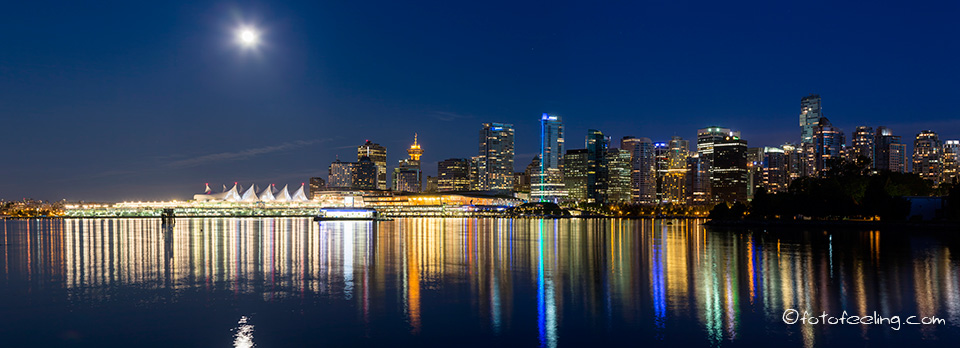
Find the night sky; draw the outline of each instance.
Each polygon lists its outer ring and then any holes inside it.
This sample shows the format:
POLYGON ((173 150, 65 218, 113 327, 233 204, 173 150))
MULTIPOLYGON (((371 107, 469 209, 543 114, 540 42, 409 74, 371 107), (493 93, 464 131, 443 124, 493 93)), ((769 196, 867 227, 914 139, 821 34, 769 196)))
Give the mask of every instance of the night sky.
POLYGON ((333 159, 356 160, 356 147, 368 139, 388 147, 388 166, 394 167, 418 132, 425 175, 435 175, 439 159, 476 156, 478 132, 481 122, 513 122, 516 130, 516 169, 523 169, 539 149, 539 115, 545 111, 564 117, 568 148, 581 148, 587 128, 596 128, 613 137, 615 145, 623 135, 645 136, 661 142, 676 134, 695 142, 696 129, 715 124, 741 131, 750 146, 770 146, 799 141, 799 98, 814 92, 822 96, 824 114, 849 136, 856 125, 887 125, 910 145, 918 130, 933 129, 944 139, 960 139, 960 2, 787 2, 766 0, 757 2, 673 1, 575 3, 496 1, 425 1, 412 5, 397 1, 211 2, 8 2, 0 12, 0 146, 0 199, 30 198, 100 201, 188 198, 209 182, 215 187, 233 182, 298 186, 310 176, 324 176, 333 159), (243 24, 260 28, 262 44, 253 51, 235 43, 235 30, 243 24))

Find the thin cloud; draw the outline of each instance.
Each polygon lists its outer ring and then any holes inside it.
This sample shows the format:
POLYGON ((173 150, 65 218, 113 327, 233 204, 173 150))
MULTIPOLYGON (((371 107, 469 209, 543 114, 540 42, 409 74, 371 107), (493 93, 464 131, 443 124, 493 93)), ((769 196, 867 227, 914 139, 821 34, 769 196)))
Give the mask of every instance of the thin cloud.
POLYGON ((216 162, 233 161, 242 160, 266 154, 289 150, 315 144, 323 140, 311 140, 309 141, 301 141, 289 142, 278 145, 256 148, 233 152, 224 152, 205 155, 173 161, 166 164, 167 167, 180 168, 192 167, 216 162))

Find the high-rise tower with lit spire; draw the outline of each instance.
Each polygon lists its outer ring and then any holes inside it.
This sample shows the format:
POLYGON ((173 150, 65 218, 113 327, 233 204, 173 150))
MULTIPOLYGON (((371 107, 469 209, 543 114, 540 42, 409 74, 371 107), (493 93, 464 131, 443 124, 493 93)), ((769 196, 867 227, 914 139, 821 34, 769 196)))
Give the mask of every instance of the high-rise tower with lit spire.
POLYGON ((394 172, 394 190, 401 192, 420 192, 422 187, 421 180, 421 171, 420 158, 423 152, 418 142, 418 135, 415 133, 414 142, 407 151, 410 158, 400 160, 398 166, 394 172))
POLYGON ((413 145, 407 150, 410 160, 417 162, 419 168, 419 162, 422 155, 423 151, 418 143, 418 135, 416 132, 413 145))

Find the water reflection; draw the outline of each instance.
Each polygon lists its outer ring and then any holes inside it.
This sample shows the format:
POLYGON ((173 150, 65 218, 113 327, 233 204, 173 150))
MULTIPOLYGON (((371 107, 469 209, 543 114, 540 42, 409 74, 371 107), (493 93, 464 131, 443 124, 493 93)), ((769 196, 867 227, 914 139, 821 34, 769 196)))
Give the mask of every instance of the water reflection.
MULTIPOLYGON (((367 337, 400 321, 410 337, 439 335, 454 325, 464 336, 536 341, 542 347, 579 344, 598 337, 701 343, 760 342, 772 336, 809 347, 855 339, 926 339, 946 341, 960 337, 960 281, 956 245, 952 239, 890 232, 817 232, 709 231, 693 220, 558 220, 460 219, 401 219, 389 222, 312 222, 307 219, 238 218, 234 219, 179 219, 174 227, 149 219, 128 219, 7 221, 3 223, 3 289, 29 297, 58 289, 72 303, 110 302, 124 289, 172 291, 172 300, 194 293, 228 292, 238 295, 255 295, 267 304, 290 298, 348 302, 357 316, 341 319, 365 328, 367 337), (946 319, 947 325, 920 325, 898 332, 882 326, 784 325, 780 317, 787 308, 810 312, 934 316, 946 319)), ((243 316, 236 328, 235 345, 252 344, 252 327, 243 316)), ((258 337, 268 335, 262 325, 258 324, 258 337)))

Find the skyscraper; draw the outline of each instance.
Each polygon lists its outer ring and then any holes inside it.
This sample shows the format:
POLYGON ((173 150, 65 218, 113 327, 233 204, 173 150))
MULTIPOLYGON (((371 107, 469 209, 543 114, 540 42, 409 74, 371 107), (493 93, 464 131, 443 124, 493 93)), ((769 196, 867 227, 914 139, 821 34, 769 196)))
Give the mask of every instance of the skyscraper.
POLYGON ((740 132, 716 126, 712 126, 698 130, 697 149, 698 155, 700 159, 700 164, 701 170, 707 174, 699 180, 695 180, 700 184, 692 187, 692 197, 709 197, 708 202, 703 203, 711 203, 713 199, 711 192, 712 181, 711 179, 713 171, 712 166, 714 158, 714 149, 715 143, 722 141, 728 137, 740 137, 740 132))
POLYGON ((786 143, 781 146, 784 152, 784 159, 786 167, 787 181, 786 180, 787 187, 794 180, 802 176, 803 174, 802 165, 802 149, 795 144, 790 143, 786 143))
POLYGON ((370 190, 377 189, 377 166, 373 163, 369 157, 365 156, 361 157, 353 168, 353 183, 352 188, 357 189, 370 190))
POLYGON ((377 171, 376 165, 367 156, 362 156, 358 162, 342 162, 339 159, 329 165, 328 174, 327 187, 335 189, 350 189, 369 190, 376 189, 377 171))
POLYGON ((479 151, 477 173, 477 185, 479 190, 489 190, 508 191, 512 190, 513 184, 514 148, 514 130, 512 124, 494 123, 483 123, 479 135, 479 151))
POLYGON ((607 177, 607 173, 606 154, 609 143, 609 138, 604 136, 601 131, 589 128, 585 141, 587 153, 587 202, 604 203, 604 195, 606 191, 607 177))
POLYGON ((323 178, 319 177, 309 177, 308 197, 313 200, 319 200, 320 192, 326 190, 326 182, 323 178))
POLYGON ((913 163, 913 172, 920 175, 923 178, 932 181, 937 186, 940 182, 943 169, 941 161, 943 146, 940 141, 938 136, 935 132, 928 130, 924 130, 917 134, 914 142, 913 163))
POLYGON ((763 186, 763 169, 764 149, 761 147, 751 147, 747 149, 747 169, 748 175, 747 196, 748 200, 752 200, 757 189, 763 186))
POLYGON ((667 197, 665 182, 666 184, 666 177, 669 172, 670 165, 669 160, 669 150, 668 143, 660 142, 656 142, 654 146, 656 185, 656 202, 659 203, 663 202, 667 197))
POLYGON ((631 192, 633 202, 644 204, 648 204, 655 203, 656 195, 656 184, 655 161, 654 149, 652 141, 648 138, 638 138, 631 136, 626 136, 621 139, 620 148, 627 151, 631 154, 631 192))
POLYGON ((821 117, 814 129, 814 144, 815 148, 814 155, 814 165, 815 171, 807 175, 819 174, 829 169, 828 166, 829 160, 841 158, 844 150, 845 142, 844 133, 840 130, 832 126, 831 122, 825 117, 821 117))
POLYGON ((467 191, 471 190, 470 175, 470 159, 452 158, 438 162, 438 191, 442 192, 459 191, 467 191))
POLYGON ((687 199, 687 161, 689 154, 689 142, 678 136, 673 136, 667 145, 666 160, 665 170, 662 181, 662 189, 663 193, 661 201, 664 203, 685 203, 687 199))
POLYGON ((414 142, 407 151, 409 158, 400 160, 398 166, 394 172, 394 190, 401 192, 421 192, 422 188, 422 175, 420 158, 424 152, 418 142, 417 135, 415 134, 414 142))
POLYGON ((945 140, 943 147, 943 169, 941 182, 954 184, 958 184, 958 175, 960 175, 960 140, 945 140))
POLYGON ((864 157, 870 159, 871 163, 873 162, 874 150, 874 136, 875 136, 873 128, 868 126, 858 126, 855 131, 852 138, 852 146, 849 153, 849 159, 856 162, 859 158, 864 157))
POLYGON ((607 175, 606 191, 604 200, 608 203, 624 203, 632 201, 631 188, 630 184, 631 170, 631 155, 629 151, 620 149, 612 148, 607 150, 606 159, 608 177, 607 175))
POLYGON ((902 173, 906 172, 906 145, 901 142, 901 137, 894 135, 890 129, 886 127, 881 126, 876 129, 874 141, 875 150, 874 155, 874 168, 879 171, 886 170, 902 173))
POLYGON ((531 173, 531 200, 543 202, 560 202, 566 195, 564 188, 562 166, 562 160, 564 153, 564 138, 562 120, 559 116, 544 113, 541 117, 541 137, 539 161, 539 170, 535 173, 531 173))
POLYGON ((353 184, 353 168, 357 163, 343 162, 338 159, 335 162, 331 163, 328 169, 328 176, 327 183, 328 187, 342 189, 351 188, 353 184))
POLYGON ((801 99, 801 111, 799 116, 801 132, 801 140, 798 148, 801 154, 801 176, 810 176, 819 174, 817 167, 818 151, 814 137, 820 120, 823 116, 821 108, 821 99, 819 95, 812 94, 801 99))
POLYGON ((690 155, 687 159, 687 188, 688 204, 701 205, 709 202, 710 198, 701 188, 709 188, 709 172, 705 166, 700 154, 695 151, 691 151, 690 155))
POLYGON ((747 162, 746 158, 747 142, 737 136, 729 136, 714 144, 713 163, 711 167, 711 193, 715 202, 730 202, 745 201, 747 197, 747 162))
POLYGON ((815 94, 812 94, 801 99, 801 111, 799 116, 801 131, 801 144, 812 144, 816 126, 817 126, 821 117, 823 117, 821 109, 821 99, 819 95, 815 94))
POLYGON ((376 189, 385 190, 387 189, 387 167, 386 158, 387 160, 386 148, 376 143, 372 143, 369 139, 364 144, 358 147, 358 153, 357 157, 358 161, 365 156, 369 158, 374 163, 377 168, 377 182, 376 189))
POLYGON ((578 149, 574 150, 567 150, 563 160, 564 166, 563 165, 565 187, 568 193, 567 200, 575 202, 588 202, 587 185, 587 174, 589 170, 588 165, 588 153, 586 149, 578 149))
POLYGON ((762 178, 762 186, 769 192, 773 193, 786 191, 791 180, 789 170, 787 151, 781 148, 773 147, 763 147, 762 178))

